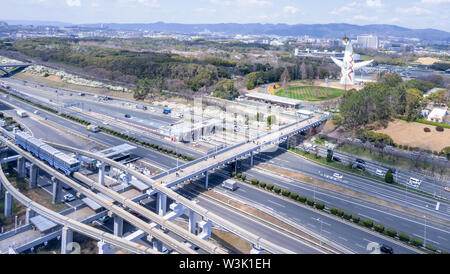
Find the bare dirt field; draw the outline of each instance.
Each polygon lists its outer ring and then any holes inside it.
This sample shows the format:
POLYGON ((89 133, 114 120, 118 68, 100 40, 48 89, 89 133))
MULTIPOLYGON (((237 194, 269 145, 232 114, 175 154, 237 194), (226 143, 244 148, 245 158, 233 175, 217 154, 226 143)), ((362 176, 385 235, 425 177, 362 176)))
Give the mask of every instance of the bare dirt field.
POLYGON ((450 145, 450 129, 444 129, 444 132, 440 132, 436 131, 436 127, 434 126, 413 122, 408 123, 408 122, 401 120, 395 120, 389 123, 387 128, 381 130, 375 131, 377 132, 386 134, 390 136, 394 141, 396 143, 400 145, 406 145, 434 151, 440 151, 444 148, 450 145), (432 131, 428 133, 424 132, 424 128, 429 127, 432 131))

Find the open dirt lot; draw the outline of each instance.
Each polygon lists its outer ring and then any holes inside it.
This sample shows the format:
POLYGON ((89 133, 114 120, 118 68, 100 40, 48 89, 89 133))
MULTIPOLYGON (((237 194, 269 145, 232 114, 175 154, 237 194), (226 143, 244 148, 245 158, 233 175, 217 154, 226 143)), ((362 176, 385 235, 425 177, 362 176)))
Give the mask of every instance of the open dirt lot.
POLYGON ((436 127, 434 126, 413 122, 408 123, 408 122, 401 120, 395 120, 389 123, 387 128, 381 130, 375 131, 377 132, 386 134, 390 136, 394 141, 396 143, 400 145, 405 145, 427 149, 434 151, 440 151, 444 148, 450 145, 450 129, 444 129, 444 132, 440 132, 436 131, 436 127), (431 132, 427 133, 423 132, 426 127, 430 128, 431 132))

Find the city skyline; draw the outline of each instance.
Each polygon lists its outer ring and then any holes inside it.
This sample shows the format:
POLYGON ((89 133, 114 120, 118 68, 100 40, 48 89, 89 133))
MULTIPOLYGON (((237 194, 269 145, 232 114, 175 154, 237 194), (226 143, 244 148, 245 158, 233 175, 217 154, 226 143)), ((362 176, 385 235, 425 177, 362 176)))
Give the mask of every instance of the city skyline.
POLYGON ((321 5, 307 1, 280 0, 276 2, 271 0, 230 0, 226 1, 214 0, 202 0, 186 2, 175 0, 168 1, 152 0, 116 0, 112 1, 98 0, 20 0, 9 3, 4 7, 5 13, 0 20, 51 21, 75 24, 110 23, 150 23, 163 21, 169 23, 197 24, 238 23, 262 23, 275 24, 280 23, 292 25, 301 24, 312 24, 345 23, 361 25, 380 24, 388 24, 417 29, 433 28, 450 32, 450 25, 445 23, 449 20, 450 0, 419 0, 412 2, 404 0, 389 3, 384 0, 344 1, 322 1, 321 5))

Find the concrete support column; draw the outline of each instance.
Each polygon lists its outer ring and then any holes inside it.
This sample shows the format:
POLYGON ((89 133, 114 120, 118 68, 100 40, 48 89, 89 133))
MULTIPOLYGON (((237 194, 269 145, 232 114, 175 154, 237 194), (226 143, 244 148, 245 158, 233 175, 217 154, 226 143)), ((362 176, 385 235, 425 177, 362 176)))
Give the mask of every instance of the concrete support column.
POLYGON ((205 189, 208 190, 209 176, 209 171, 206 171, 205 174, 205 189))
POLYGON ((11 194, 7 191, 5 193, 4 211, 4 213, 5 217, 9 217, 12 216, 13 210, 12 206, 13 198, 11 194))
POLYGON ((161 241, 157 240, 158 239, 153 238, 152 242, 153 246, 153 248, 155 251, 162 252, 162 246, 163 246, 161 241))
POLYGON ((1 194, 3 187, 3 185, 0 181, 0 192, 1 194))
POLYGON ((189 213, 189 232, 193 234, 196 234, 196 213, 194 211, 190 210, 189 213))
POLYGON ((250 155, 250 167, 252 167, 254 162, 254 155, 253 150, 250 155))
POLYGON ((30 222, 30 218, 31 218, 35 216, 35 212, 29 208, 26 209, 25 223, 27 226, 30 222))
POLYGON ((200 223, 199 221, 199 226, 201 230, 201 233, 199 235, 202 239, 206 239, 210 238, 211 235, 212 225, 211 221, 207 221, 203 220, 200 223))
POLYGON ((104 241, 99 241, 97 244, 98 250, 98 254, 112 254, 115 252, 109 243, 102 242, 104 241))
POLYGON ((260 254, 264 254, 264 250, 259 248, 253 247, 250 252, 250 254, 255 254, 259 255, 260 254))
POLYGON ((71 252, 72 247, 70 245, 68 249, 68 245, 73 242, 73 232, 69 227, 65 226, 62 228, 61 245, 61 254, 67 254, 70 252, 71 252))
POLYGON ((166 214, 167 202, 167 196, 165 194, 158 192, 157 195, 157 206, 158 212, 157 212, 160 216, 164 216, 166 214))
POLYGON ((24 178, 25 176, 25 158, 21 156, 17 158, 17 164, 18 178, 24 178))
POLYGON ((128 185, 130 183, 132 179, 132 175, 127 173, 125 177, 125 180, 128 185))
POLYGON ((105 171, 105 164, 103 163, 102 162, 99 166, 99 170, 98 175, 99 175, 98 179, 98 183, 101 185, 105 185, 104 181, 105 171))
POLYGON ((30 166, 30 170, 29 187, 30 189, 35 188, 36 188, 37 184, 37 182, 39 170, 38 166, 31 164, 30 166))
POLYGON ((288 136, 286 142, 286 148, 289 149, 290 147, 290 136, 288 136))
POLYGON ((57 179, 54 177, 52 177, 53 186, 52 199, 53 204, 55 204, 59 202, 61 194, 61 182, 57 179))
POLYGON ((117 236, 122 237, 123 233, 123 218, 122 218, 119 216, 115 215, 114 218, 114 235, 117 236))

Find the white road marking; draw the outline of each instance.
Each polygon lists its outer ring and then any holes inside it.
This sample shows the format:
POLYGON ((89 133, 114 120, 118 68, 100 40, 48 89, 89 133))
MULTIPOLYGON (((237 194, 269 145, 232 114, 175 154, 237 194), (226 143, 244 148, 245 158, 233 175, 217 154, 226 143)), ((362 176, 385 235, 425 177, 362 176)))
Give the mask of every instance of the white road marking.
POLYGON ((285 206, 270 200, 267 201, 282 207, 285 208, 285 206))
POLYGON ((338 237, 338 238, 343 240, 348 241, 346 238, 339 236, 338 237))
POLYGON ((437 237, 443 240, 448 241, 448 239, 440 236, 437 237))

